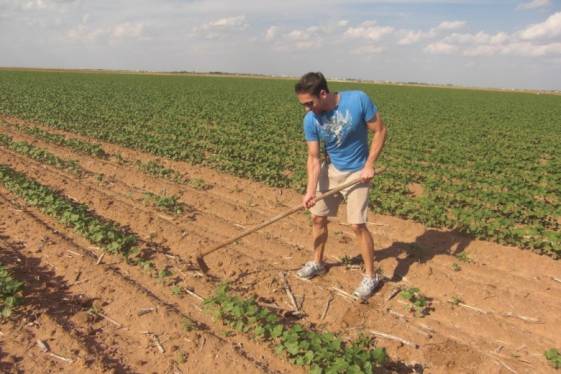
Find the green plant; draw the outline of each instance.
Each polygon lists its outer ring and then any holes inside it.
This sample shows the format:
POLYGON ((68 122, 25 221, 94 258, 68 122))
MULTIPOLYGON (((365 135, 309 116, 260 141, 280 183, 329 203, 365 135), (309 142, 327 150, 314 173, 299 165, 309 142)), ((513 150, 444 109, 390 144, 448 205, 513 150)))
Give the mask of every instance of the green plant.
POLYGON ((429 299, 421 293, 419 289, 414 287, 404 289, 400 292, 400 296, 404 299, 410 302, 411 306, 411 310, 417 314, 422 317, 426 315, 430 312, 431 304, 429 299))
POLYGON ((206 183, 203 179, 197 178, 192 178, 188 180, 188 185, 198 190, 207 190, 211 188, 212 187, 211 185, 206 183))
POLYGON ((156 161, 151 160, 147 162, 136 161, 136 166, 138 169, 146 174, 156 177, 166 179, 178 183, 185 183, 185 180, 181 174, 175 170, 165 167, 156 161))
POLYGON ((288 358, 290 362, 296 365, 309 367, 312 373, 371 373, 375 367, 383 365, 387 359, 387 354, 383 348, 372 348, 372 340, 366 337, 362 337, 350 343, 345 343, 333 334, 306 330, 300 324, 295 324, 289 327, 282 324, 278 316, 266 309, 260 307, 254 299, 244 299, 230 294, 227 285, 222 284, 215 291, 214 295, 204 301, 206 308, 212 311, 215 317, 221 320, 228 326, 239 332, 251 335, 256 339, 273 344, 275 352, 288 358))
POLYGON ((178 296, 180 296, 181 295, 183 291, 181 287, 177 285, 174 285, 170 287, 170 289, 173 295, 178 296))
POLYGON ((191 319, 187 317, 183 317, 181 321, 181 325, 183 330, 186 332, 190 332, 196 329, 197 327, 196 323, 191 319))
POLYGON ((454 262, 451 266, 452 270, 456 272, 460 271, 461 270, 461 266, 459 264, 455 263, 454 262))
POLYGON ((0 318, 7 318, 12 314, 14 310, 22 301, 23 286, 23 282, 18 281, 13 278, 5 267, 0 263, 0 318))
POLYGON ((451 303, 454 305, 458 305, 464 302, 463 301, 461 298, 460 298, 456 296, 452 296, 450 300, 450 304, 451 303))
POLYGON ((552 367, 556 369, 560 369, 561 367, 561 354, 558 349, 552 348, 544 352, 544 354, 549 363, 552 367))
POLYGON ((186 352, 182 351, 178 351, 177 354, 177 360, 176 360, 178 364, 183 364, 187 361, 188 355, 186 352))
POLYGON ((454 256, 460 261, 466 263, 472 263, 473 261, 469 255, 464 251, 463 251, 459 253, 454 256))
POLYGON ((172 214, 182 214, 184 211, 184 205, 178 201, 179 197, 174 195, 170 196, 162 195, 157 195, 149 192, 144 192, 144 202, 150 204, 172 214))

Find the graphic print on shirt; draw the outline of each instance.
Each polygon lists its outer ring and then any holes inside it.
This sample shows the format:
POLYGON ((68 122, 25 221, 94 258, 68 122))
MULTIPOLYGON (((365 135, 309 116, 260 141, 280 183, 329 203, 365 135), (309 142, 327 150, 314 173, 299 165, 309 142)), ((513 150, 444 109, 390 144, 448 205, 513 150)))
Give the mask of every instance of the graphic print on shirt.
POLYGON ((316 118, 316 124, 323 136, 327 141, 331 142, 335 141, 335 145, 337 148, 340 147, 345 137, 351 129, 352 120, 352 116, 348 108, 344 115, 341 112, 337 111, 331 116, 321 115, 321 124, 316 118))

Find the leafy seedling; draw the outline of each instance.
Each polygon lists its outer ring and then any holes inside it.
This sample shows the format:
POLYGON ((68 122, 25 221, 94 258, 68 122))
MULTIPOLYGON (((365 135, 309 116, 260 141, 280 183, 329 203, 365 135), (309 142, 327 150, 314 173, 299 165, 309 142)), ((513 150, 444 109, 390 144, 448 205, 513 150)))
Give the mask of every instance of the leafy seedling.
POLYGON ((544 352, 544 354, 549 363, 552 367, 556 369, 560 369, 561 367, 561 354, 558 349, 552 348, 544 352))
POLYGON ((459 253, 454 256, 460 261, 466 263, 472 263, 473 261, 465 251, 463 251, 459 253))
POLYGON ((431 304, 429 299, 425 295, 421 294, 419 289, 414 287, 413 287, 402 290, 399 295, 404 299, 410 302, 411 305, 410 310, 421 317, 429 314, 431 308, 431 304))

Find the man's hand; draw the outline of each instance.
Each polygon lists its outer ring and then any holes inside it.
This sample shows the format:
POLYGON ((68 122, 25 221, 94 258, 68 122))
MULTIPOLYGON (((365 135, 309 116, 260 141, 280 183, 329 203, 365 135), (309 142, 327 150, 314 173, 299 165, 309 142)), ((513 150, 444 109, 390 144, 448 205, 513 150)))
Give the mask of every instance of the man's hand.
POLYGON ((370 182, 374 176, 375 172, 375 170, 374 166, 365 165, 365 166, 362 170, 360 176, 362 180, 362 182, 370 182))
POLYGON ((315 202, 316 197, 316 193, 314 192, 312 193, 306 193, 304 196, 302 201, 305 208, 308 209, 315 205, 316 201, 315 202))

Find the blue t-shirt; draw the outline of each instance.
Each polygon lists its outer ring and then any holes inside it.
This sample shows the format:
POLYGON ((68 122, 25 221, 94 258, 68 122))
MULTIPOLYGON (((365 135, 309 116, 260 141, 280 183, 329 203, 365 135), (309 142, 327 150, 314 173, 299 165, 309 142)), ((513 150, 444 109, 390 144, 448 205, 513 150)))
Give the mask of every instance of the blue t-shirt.
POLYGON ((324 141, 327 152, 332 163, 340 171, 357 171, 363 168, 368 156, 368 133, 367 122, 374 119, 377 109, 366 93, 359 91, 344 91, 339 93, 339 103, 333 110, 317 115, 311 111, 307 113, 304 119, 304 131, 306 141, 324 141))

